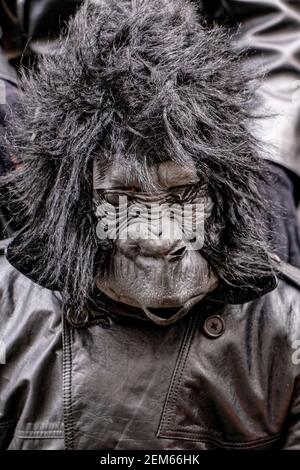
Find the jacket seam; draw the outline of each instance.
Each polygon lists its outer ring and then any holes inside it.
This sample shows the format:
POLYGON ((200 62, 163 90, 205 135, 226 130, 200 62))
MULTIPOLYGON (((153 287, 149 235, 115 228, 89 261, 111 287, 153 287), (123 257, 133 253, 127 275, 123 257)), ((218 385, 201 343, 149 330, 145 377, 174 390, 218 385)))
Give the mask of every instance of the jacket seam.
POLYGON ((248 449, 252 448, 259 447, 264 444, 270 444, 276 441, 278 441, 282 433, 277 433, 271 436, 257 439, 245 442, 238 442, 224 441, 220 439, 215 438, 207 433, 195 433, 183 431, 174 431, 170 432, 165 432, 158 436, 159 438, 180 439, 185 440, 200 441, 209 443, 217 446, 223 448, 241 448, 248 449))
POLYGON ((169 414, 166 425, 169 428, 171 420, 175 413, 176 404, 178 397, 178 392, 180 388, 181 383, 183 374, 187 360, 194 335, 195 329, 199 319, 195 316, 191 321, 190 330, 188 333, 186 343, 184 347, 184 350, 180 359, 179 370, 179 375, 177 381, 174 381, 174 388, 173 397, 171 397, 170 409, 169 414))
POLYGON ((62 430, 48 430, 42 431, 43 430, 27 431, 23 431, 19 430, 18 432, 16 429, 15 433, 15 437, 17 438, 28 439, 36 438, 34 439, 46 439, 53 438, 62 439, 64 438, 64 434, 62 430))
POLYGON ((63 412, 64 420, 64 427, 65 445, 66 449, 74 450, 74 425, 72 405, 72 343, 71 332, 64 315, 63 322, 63 388, 64 408, 63 412))
POLYGON ((182 343, 179 349, 179 353, 176 362, 170 386, 168 391, 163 410, 162 416, 161 416, 159 428, 157 432, 157 436, 160 436, 161 431, 164 427, 168 428, 173 412, 175 397, 174 398, 174 392, 177 398, 176 391, 177 386, 178 388, 178 380, 180 381, 187 358, 191 343, 197 323, 196 314, 194 314, 191 318, 187 326, 186 331, 184 335, 182 343), (179 378, 177 381, 177 378, 179 372, 179 378), (170 410, 168 410, 168 406, 170 406, 170 410))

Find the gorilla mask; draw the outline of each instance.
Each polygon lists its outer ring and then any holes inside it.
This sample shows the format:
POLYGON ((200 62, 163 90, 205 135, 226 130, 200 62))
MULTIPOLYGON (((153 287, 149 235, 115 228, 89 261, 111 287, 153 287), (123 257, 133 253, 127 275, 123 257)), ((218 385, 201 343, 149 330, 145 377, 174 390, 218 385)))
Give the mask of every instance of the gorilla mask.
POLYGON ((239 292, 239 302, 247 301, 270 290, 273 281, 263 220, 265 208, 261 190, 263 166, 255 141, 247 129, 253 106, 253 79, 243 65, 242 53, 235 50, 233 33, 224 28, 206 23, 203 13, 187 0, 101 0, 85 2, 70 22, 67 37, 62 38, 54 54, 41 59, 37 71, 23 74, 21 105, 7 133, 6 149, 22 166, 8 177, 17 209, 15 216, 24 220, 23 228, 9 247, 8 256, 15 266, 38 283, 61 292, 64 301, 77 314, 96 289, 117 302, 140 308, 154 321, 170 315, 175 321, 209 293, 215 292, 228 302, 234 302, 234 293, 239 292), (193 211, 188 228, 183 230, 177 214, 187 206, 198 205, 202 210, 199 224, 193 211), (116 221, 114 236, 103 236, 103 230, 111 233, 110 218, 112 213, 116 221), (166 237, 167 219, 172 220, 173 234, 166 237), (148 209, 154 205, 158 210, 149 221, 148 209), (123 195, 127 202, 126 216, 120 204, 123 195))

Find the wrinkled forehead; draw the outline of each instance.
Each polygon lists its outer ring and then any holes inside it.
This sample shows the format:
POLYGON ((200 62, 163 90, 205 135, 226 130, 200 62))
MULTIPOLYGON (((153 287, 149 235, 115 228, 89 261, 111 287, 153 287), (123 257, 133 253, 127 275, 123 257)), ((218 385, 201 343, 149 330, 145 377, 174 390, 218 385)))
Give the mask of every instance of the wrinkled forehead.
POLYGON ((115 161, 104 166, 95 159, 93 169, 93 183, 94 189, 103 189, 116 188, 135 187, 143 191, 159 189, 167 189, 173 187, 189 184, 197 183, 199 179, 194 163, 191 162, 183 166, 173 161, 169 161, 153 164, 150 166, 142 166, 134 163, 115 161))

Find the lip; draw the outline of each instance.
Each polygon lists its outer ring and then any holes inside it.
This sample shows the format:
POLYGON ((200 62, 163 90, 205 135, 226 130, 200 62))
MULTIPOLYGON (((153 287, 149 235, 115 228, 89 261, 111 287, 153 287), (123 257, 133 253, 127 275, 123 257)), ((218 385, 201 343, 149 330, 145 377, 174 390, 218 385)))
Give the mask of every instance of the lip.
POLYGON ((179 320, 188 313, 190 309, 200 301, 202 300, 205 294, 195 296, 190 299, 174 313, 166 318, 158 315, 152 312, 146 307, 141 307, 147 317, 155 323, 162 326, 163 325, 167 326, 179 320))
POLYGON ((168 319, 174 316, 183 306, 182 304, 181 306, 175 307, 165 307, 157 308, 147 307, 147 310, 149 310, 151 314, 161 318, 168 319))

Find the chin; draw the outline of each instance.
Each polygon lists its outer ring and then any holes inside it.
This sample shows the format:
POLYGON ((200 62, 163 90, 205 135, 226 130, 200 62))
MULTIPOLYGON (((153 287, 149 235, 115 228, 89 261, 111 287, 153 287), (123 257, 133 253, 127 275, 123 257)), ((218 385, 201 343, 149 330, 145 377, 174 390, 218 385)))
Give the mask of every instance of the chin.
POLYGON ((130 288, 126 289, 118 290, 118 286, 114 285, 110 285, 106 282, 99 280, 97 282, 97 287, 105 294, 112 299, 130 306, 139 308, 158 309, 181 308, 194 299, 201 300, 205 297, 208 292, 216 288, 219 283, 216 281, 210 285, 210 289, 206 288, 200 290, 198 286, 193 289, 189 285, 186 290, 182 289, 179 294, 174 292, 174 293, 157 292, 157 294, 147 295, 146 289, 142 286, 138 290, 136 293, 131 293, 130 288))

